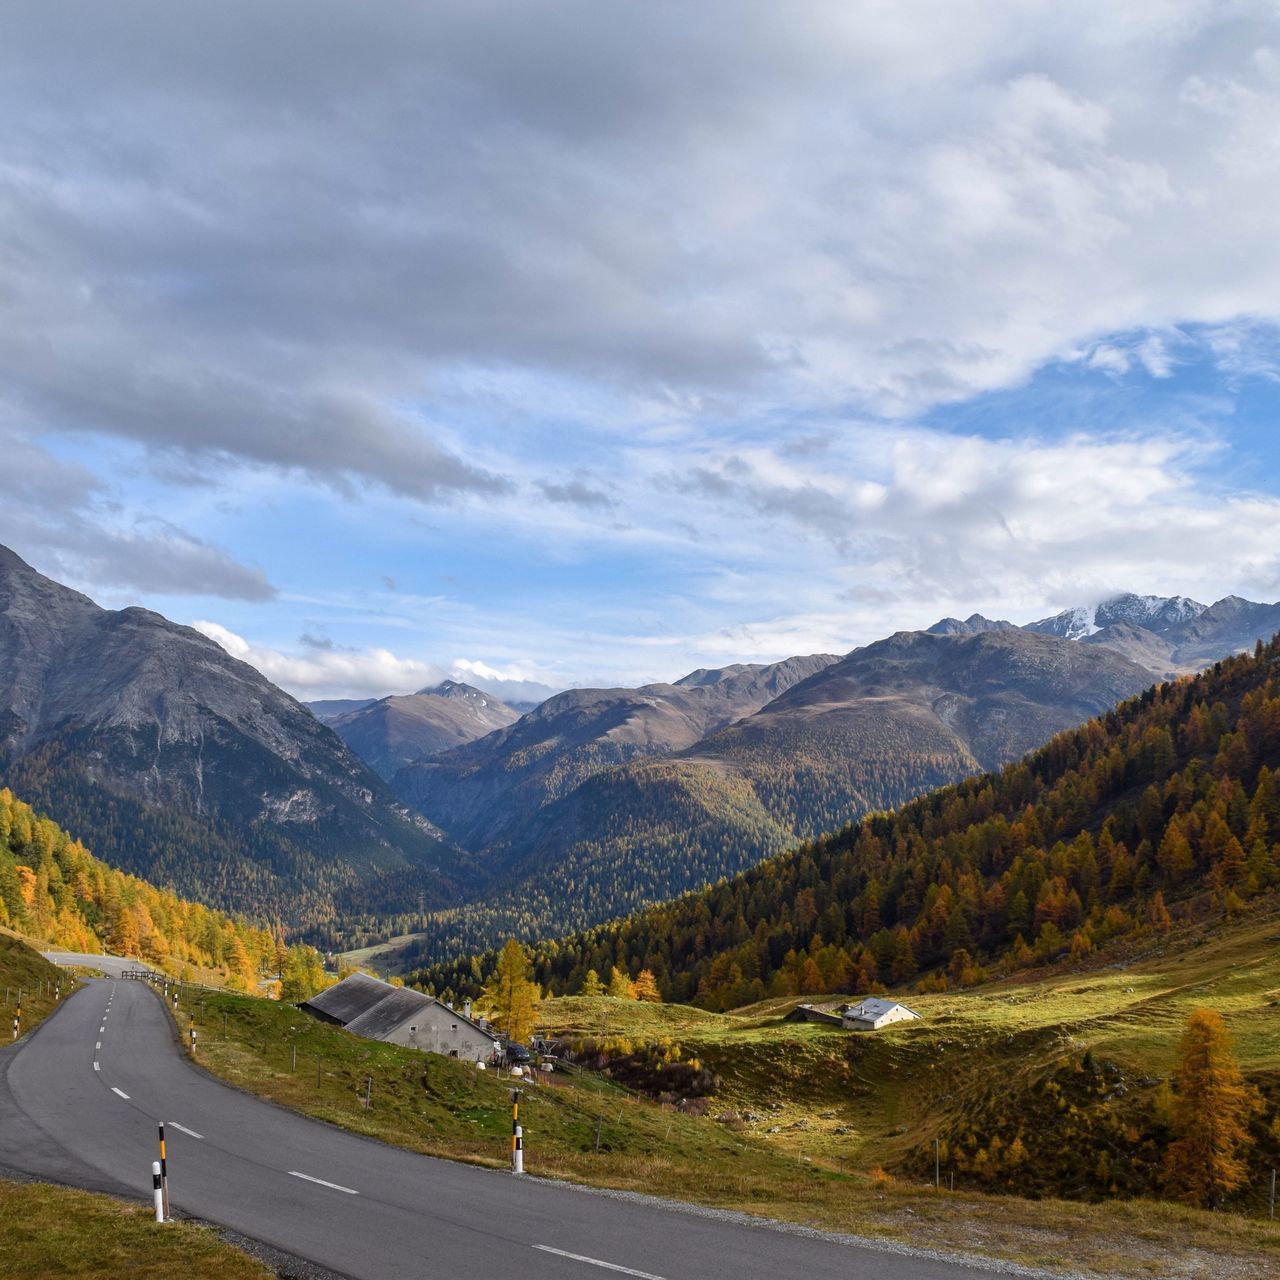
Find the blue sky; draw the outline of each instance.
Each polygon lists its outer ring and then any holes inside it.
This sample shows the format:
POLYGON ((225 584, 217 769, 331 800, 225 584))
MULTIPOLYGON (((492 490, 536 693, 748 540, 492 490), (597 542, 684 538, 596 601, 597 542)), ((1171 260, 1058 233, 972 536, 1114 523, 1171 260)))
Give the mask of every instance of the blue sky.
POLYGON ((675 678, 693 667, 838 650, 971 610, 1024 621, 1119 590, 1280 598, 1280 474, 1276 441, 1280 251, 1271 216, 1280 195, 1280 21, 1272 4, 1174 0, 1146 3, 748 4, 479 3, 442 10, 313 2, 227 3, 196 14, 160 2, 10 6, 0 44, 0 202, 7 249, 0 261, 0 541, 106 604, 142 603, 204 629, 301 697, 400 693, 452 673, 515 697, 551 687, 675 678))

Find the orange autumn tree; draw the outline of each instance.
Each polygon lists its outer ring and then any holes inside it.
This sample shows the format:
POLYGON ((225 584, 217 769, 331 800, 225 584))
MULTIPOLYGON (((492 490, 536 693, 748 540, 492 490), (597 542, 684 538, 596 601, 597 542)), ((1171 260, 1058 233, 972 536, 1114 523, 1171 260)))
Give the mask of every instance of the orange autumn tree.
POLYGON ((1229 1037, 1220 1014, 1210 1009, 1196 1009, 1189 1015, 1179 1048, 1179 1060, 1175 1075, 1174 1128, 1177 1137, 1167 1151, 1165 1171, 1167 1182, 1184 1202, 1216 1209, 1225 1197, 1244 1183, 1247 1173, 1245 1158, 1250 1142, 1246 1121, 1257 1105, 1255 1096, 1245 1083, 1230 1049, 1229 1037))

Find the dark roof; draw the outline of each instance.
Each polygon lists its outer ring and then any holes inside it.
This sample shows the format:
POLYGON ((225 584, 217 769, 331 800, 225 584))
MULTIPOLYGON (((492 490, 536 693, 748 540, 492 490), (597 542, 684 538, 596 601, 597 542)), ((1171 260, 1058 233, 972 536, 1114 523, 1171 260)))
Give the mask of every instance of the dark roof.
POLYGON ((389 984, 360 973, 354 973, 331 987, 310 998, 301 1007, 318 1011, 344 1026, 348 1025, 371 1009, 393 991, 398 990, 389 984))
POLYGON ((418 991, 407 988, 393 988, 375 1005, 346 1025, 346 1030, 354 1034, 373 1039, 379 1039, 390 1032, 415 1013, 437 1003, 434 999, 418 991))
MULTIPOLYGON (((381 1039, 418 1011, 442 1003, 414 989, 398 987, 360 973, 355 973, 303 1003, 300 1007, 332 1020, 354 1034, 373 1039, 381 1039)), ((456 1010, 446 1010, 452 1019, 466 1024, 489 1039, 496 1039, 495 1032, 456 1010)))

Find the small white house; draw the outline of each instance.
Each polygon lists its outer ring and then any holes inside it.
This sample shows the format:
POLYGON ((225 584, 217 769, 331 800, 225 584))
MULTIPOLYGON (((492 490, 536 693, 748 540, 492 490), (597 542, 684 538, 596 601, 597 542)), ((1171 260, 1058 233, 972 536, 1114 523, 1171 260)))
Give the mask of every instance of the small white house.
POLYGON ((847 1030, 870 1031, 895 1023, 920 1019, 920 1015, 899 1002, 872 997, 868 997, 856 1005, 846 1005, 842 1011, 842 1026, 847 1030))

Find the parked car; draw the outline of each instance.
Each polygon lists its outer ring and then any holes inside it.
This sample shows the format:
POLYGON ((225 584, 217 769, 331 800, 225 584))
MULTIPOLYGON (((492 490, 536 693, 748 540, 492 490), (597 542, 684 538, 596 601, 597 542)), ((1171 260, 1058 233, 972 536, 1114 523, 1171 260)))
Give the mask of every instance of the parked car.
POLYGON ((508 1063, 523 1066, 532 1062, 532 1052, 525 1046, 515 1042, 507 1043, 505 1052, 508 1063))

